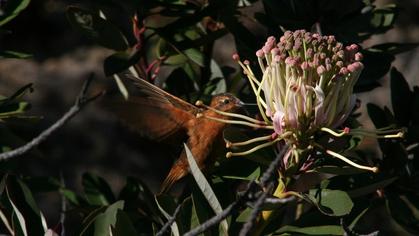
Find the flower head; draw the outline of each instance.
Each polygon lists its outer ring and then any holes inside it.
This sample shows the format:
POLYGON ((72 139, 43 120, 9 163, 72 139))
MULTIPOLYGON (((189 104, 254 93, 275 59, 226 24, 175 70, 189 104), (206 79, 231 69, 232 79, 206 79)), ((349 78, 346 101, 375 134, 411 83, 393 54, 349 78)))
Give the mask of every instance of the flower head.
MULTIPOLYGON (((296 131, 313 133, 322 127, 335 128, 344 122, 354 107, 356 98, 353 94, 353 88, 363 68, 363 64, 359 61, 363 57, 358 51, 358 46, 354 44, 346 47, 335 40, 334 36, 322 36, 301 30, 293 32, 287 31, 280 39, 278 43, 274 37, 269 37, 264 46, 256 53, 260 68, 263 74, 262 80, 258 81, 254 78, 249 78, 250 82, 256 85, 254 90, 266 118, 273 122, 274 130, 280 135, 285 132, 290 131, 297 133, 296 131)), ((247 72, 247 77, 253 77, 253 72, 247 72)), ((246 66, 245 70, 250 69, 246 66)))
POLYGON ((227 157, 245 155, 284 140, 291 148, 288 157, 283 160, 285 168, 289 165, 297 165, 297 170, 307 168, 312 162, 312 150, 319 151, 339 159, 357 168, 374 171, 378 168, 359 165, 340 154, 324 147, 316 142, 315 134, 321 132, 337 137, 348 135, 359 135, 380 138, 399 138, 403 136, 403 131, 388 129, 369 131, 357 128, 353 129, 346 127, 339 129, 351 113, 357 102, 352 90, 364 66, 360 61, 363 57, 356 44, 345 46, 341 43, 337 42, 334 36, 323 36, 301 30, 292 32, 287 30, 278 42, 274 36, 269 37, 263 47, 256 52, 259 66, 263 75, 261 79, 257 79, 250 66, 250 62, 246 60, 242 62, 237 54, 233 55, 233 59, 239 63, 248 79, 251 87, 256 96, 257 104, 264 121, 254 119, 243 115, 216 111, 222 115, 234 117, 241 120, 227 120, 210 117, 206 118, 227 123, 245 125, 256 128, 262 128, 272 130, 272 134, 240 142, 227 142, 227 147, 244 146, 259 142, 265 142, 243 152, 228 152, 227 157))

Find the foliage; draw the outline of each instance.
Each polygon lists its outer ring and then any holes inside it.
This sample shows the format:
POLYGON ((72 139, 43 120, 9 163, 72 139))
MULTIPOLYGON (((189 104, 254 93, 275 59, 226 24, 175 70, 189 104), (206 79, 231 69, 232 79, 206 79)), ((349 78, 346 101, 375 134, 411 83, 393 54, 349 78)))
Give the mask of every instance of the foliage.
MULTIPOLYGON (((226 35, 233 37, 237 52, 256 65, 255 52, 269 35, 281 36, 284 30, 319 30, 326 35, 333 35, 346 45, 353 43, 360 44, 374 35, 383 33, 392 28, 400 9, 395 4, 378 7, 371 1, 352 0, 346 1, 320 0, 264 0, 260 1, 240 0, 186 1, 181 0, 95 1, 89 6, 69 6, 66 13, 69 21, 76 30, 99 45, 114 51, 103 63, 106 76, 112 76, 135 67, 141 77, 153 83, 157 77, 164 84, 167 91, 188 101, 207 100, 214 94, 230 91, 245 101, 254 99, 239 70, 218 64, 216 57, 220 50, 213 45, 226 35), (126 21, 124 26, 111 17, 122 9, 126 10, 120 17, 126 21), (248 13, 257 4, 261 4, 260 12, 248 13), (132 25, 132 33, 128 34, 122 29, 132 25), (168 71, 167 76, 160 74, 161 69, 168 71)), ((344 150, 358 160, 369 162, 381 170, 378 174, 365 172, 319 154, 312 169, 284 183, 275 174, 274 183, 294 194, 294 200, 278 204, 266 201, 259 207, 262 212, 256 219, 255 233, 262 235, 356 235, 376 231, 379 227, 368 222, 380 209, 382 214, 401 229, 414 235, 419 234, 419 191, 418 187, 419 155, 419 87, 410 88, 404 77, 392 64, 397 54, 411 50, 418 45, 390 42, 362 49, 364 69, 355 87, 356 92, 367 92, 379 86, 381 78, 390 72, 392 110, 368 103, 368 113, 376 128, 392 127, 406 129, 406 138, 378 140, 381 154, 371 154, 355 147, 361 142, 359 137, 329 141, 331 136, 319 135, 318 139, 336 149, 344 150), (269 215, 268 221, 259 216, 269 215)), ((253 198, 241 201, 244 194, 243 185, 258 185, 276 153, 270 149, 263 149, 243 158, 220 159, 210 174, 204 175, 197 166, 192 155, 186 147, 189 164, 192 174, 184 193, 179 197, 153 194, 142 181, 134 177, 127 177, 125 186, 116 195, 104 178, 86 172, 82 178, 83 193, 78 193, 65 187, 61 180, 51 177, 30 177, 11 174, 6 162, 0 163, 3 172, 0 184, 0 232, 15 235, 42 235, 47 232, 59 234, 66 224, 65 218, 71 217, 71 230, 80 235, 155 235, 174 217, 167 234, 182 235, 201 225, 233 204, 243 203, 235 208, 227 218, 219 221, 219 227, 211 227, 202 235, 238 235, 258 207, 255 200, 269 187, 252 187, 253 198), (64 218, 54 226, 49 227, 33 196, 43 192, 57 192, 62 197, 64 218)), ((0 98, 0 147, 3 152, 14 148, 23 142, 6 127, 10 119, 28 118, 23 115, 29 105, 19 99, 32 87, 28 84, 9 97, 0 98)), ((8 1, 4 8, 1 4, 0 26, 15 17, 30 1, 8 1)), ((223 136, 229 140, 242 140, 255 134, 227 128, 223 136)), ((27 54, 5 51, 0 53, 1 58, 27 58, 27 54)), ((359 127, 355 113, 347 122, 359 127)), ((120 89, 126 94, 122 81, 118 79, 120 89)))

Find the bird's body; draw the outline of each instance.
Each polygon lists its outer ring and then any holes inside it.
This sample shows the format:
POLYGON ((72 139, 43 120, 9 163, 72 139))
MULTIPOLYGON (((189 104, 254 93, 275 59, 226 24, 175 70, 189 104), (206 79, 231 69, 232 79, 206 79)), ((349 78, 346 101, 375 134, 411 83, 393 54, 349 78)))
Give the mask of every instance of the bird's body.
MULTIPOLYGON (((223 119, 229 118, 211 110, 203 110, 174 96, 151 84, 141 79, 135 78, 135 82, 140 92, 139 96, 132 97, 127 101, 120 101, 113 104, 111 109, 130 126, 133 127, 144 136, 158 141, 171 140, 177 142, 179 146, 183 144, 178 142, 185 139, 179 137, 186 137, 186 143, 194 157, 199 168, 203 170, 214 163, 214 146, 218 143, 223 142, 222 132, 227 124, 204 118, 206 117, 213 117, 223 119)), ((180 155, 173 165, 162 185, 161 192, 169 190, 173 184, 185 176, 189 173, 189 167, 186 156, 185 150, 182 150, 180 155)), ((213 96, 210 106, 211 107, 220 111, 231 112, 235 112, 241 108, 241 101, 230 94, 226 93, 213 96)))

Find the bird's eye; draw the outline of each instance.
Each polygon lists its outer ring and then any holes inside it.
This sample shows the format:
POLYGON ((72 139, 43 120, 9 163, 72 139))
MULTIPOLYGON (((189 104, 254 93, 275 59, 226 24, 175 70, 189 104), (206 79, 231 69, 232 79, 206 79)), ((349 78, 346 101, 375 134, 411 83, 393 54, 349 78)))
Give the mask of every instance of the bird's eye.
POLYGON ((230 100, 229 99, 225 99, 221 102, 224 104, 226 104, 230 103, 230 100))

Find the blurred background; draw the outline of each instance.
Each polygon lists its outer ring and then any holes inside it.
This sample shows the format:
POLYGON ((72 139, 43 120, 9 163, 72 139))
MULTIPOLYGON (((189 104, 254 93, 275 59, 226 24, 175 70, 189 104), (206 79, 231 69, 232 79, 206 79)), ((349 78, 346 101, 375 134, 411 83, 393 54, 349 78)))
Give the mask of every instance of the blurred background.
MULTIPOLYGON (((20 60, 14 59, 1 59, 0 64, 0 94, 9 95, 14 91, 26 84, 33 83, 35 91, 25 97, 33 106, 28 114, 43 117, 31 125, 20 127, 18 132, 24 140, 29 140, 51 125, 72 105, 83 82, 91 73, 96 74, 92 91, 98 91, 115 84, 110 78, 106 78, 103 71, 103 60, 113 52, 96 45, 71 27, 66 18, 65 11, 68 5, 89 2, 83 1, 38 0, 32 2, 19 16, 4 27, 13 33, 0 36, 0 48, 18 51, 34 55, 29 59, 20 60)), ((94 102, 45 142, 34 152, 15 161, 18 173, 35 176, 51 175, 57 177, 62 173, 66 184, 69 188, 77 190, 81 188, 81 175, 88 171, 102 176, 111 184, 114 191, 118 192, 125 181, 125 176, 135 176, 146 182, 156 192, 172 163, 174 157, 157 143, 142 138, 126 128, 98 102, 94 102)), ((379 0, 375 2, 378 6, 394 2, 398 3, 401 8, 401 12, 396 23, 396 27, 381 35, 375 36, 365 42, 364 47, 386 42, 419 42, 419 1, 413 0, 386 1, 379 0)), ((393 65, 401 71, 410 82, 411 86, 419 84, 416 78, 418 71, 419 49, 398 55, 393 65)), ((364 105, 369 101, 377 104, 390 106, 390 97, 388 87, 388 78, 384 77, 380 82, 381 86, 366 94, 358 94, 364 105)), ((231 35, 227 35, 216 41, 217 59, 218 64, 234 66, 231 55, 235 50, 231 35)), ((46 218, 52 220, 57 219, 60 202, 58 194, 47 194, 38 196, 41 209, 48 209, 46 218)), ((371 125, 364 111, 361 120, 371 125)))

